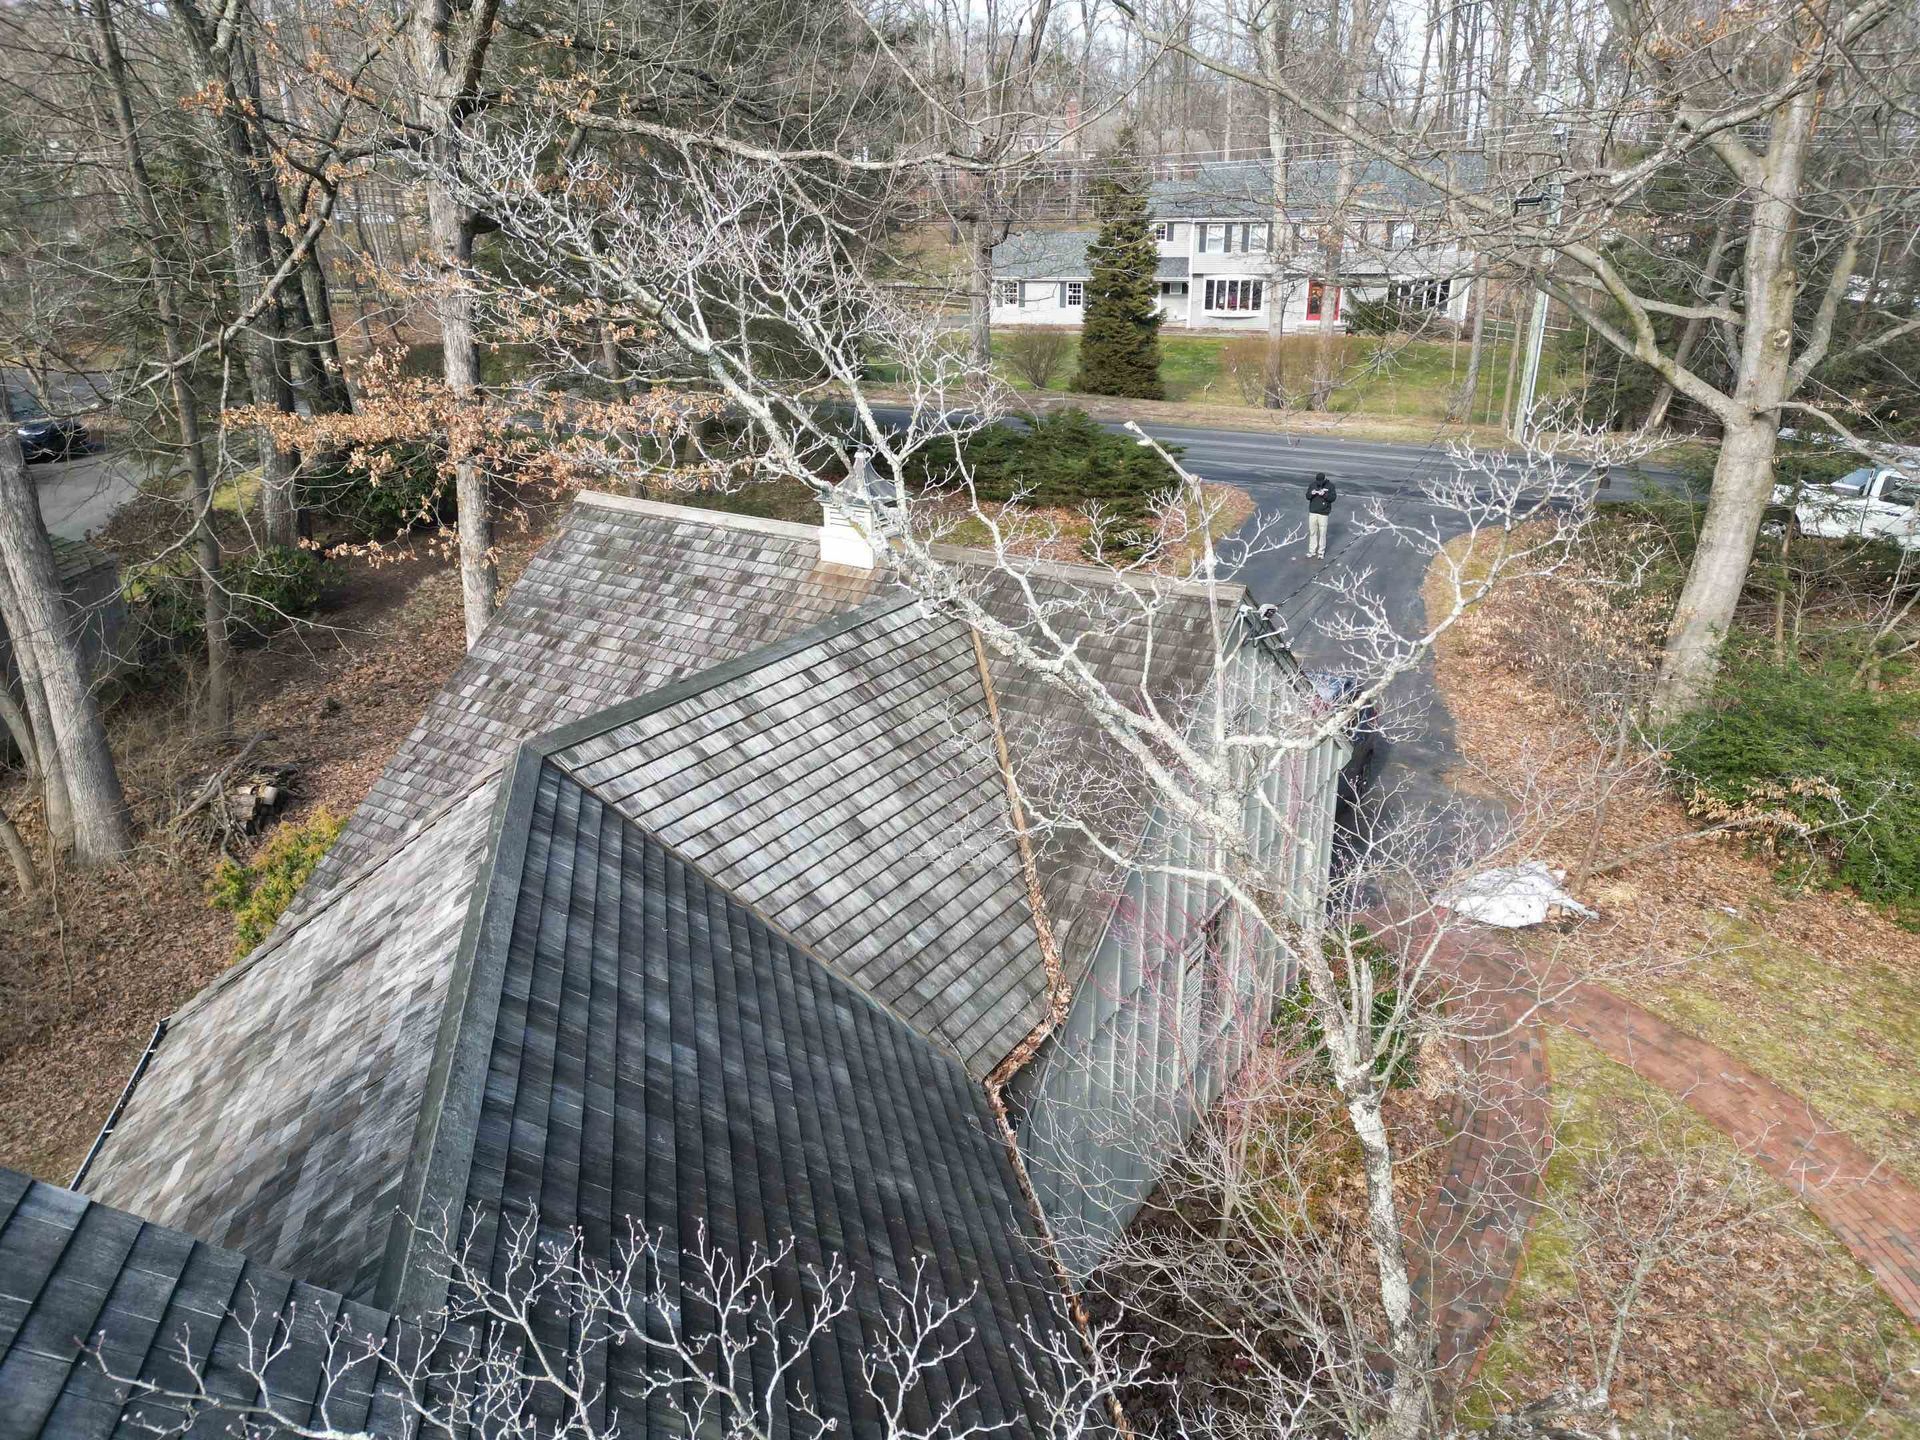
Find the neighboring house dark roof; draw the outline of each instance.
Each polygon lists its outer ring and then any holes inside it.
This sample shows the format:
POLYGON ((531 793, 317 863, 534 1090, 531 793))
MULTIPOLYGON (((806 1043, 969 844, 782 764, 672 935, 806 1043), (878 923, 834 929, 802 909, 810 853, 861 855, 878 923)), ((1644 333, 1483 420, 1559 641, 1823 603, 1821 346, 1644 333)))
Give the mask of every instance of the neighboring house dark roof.
MULTIPOLYGON (((993 273, 997 278, 1038 280, 1085 278, 1091 272, 1086 252, 1096 231, 1037 231, 1014 234, 994 248, 993 273)), ((1188 278, 1187 257, 1161 257, 1156 268, 1156 278, 1164 280, 1188 278)))
MULTIPOLYGON (((277 1406, 302 1418, 322 1389, 327 1342, 346 1331, 403 1348, 407 1337, 392 1318, 193 1236, 92 1202, 83 1196, 0 1168, 0 1434, 11 1440, 128 1440, 185 1417, 182 1411, 154 1397, 127 1402, 131 1386, 116 1383, 107 1372, 185 1394, 201 1387, 245 1405, 261 1398, 239 1367, 246 1356, 249 1322, 262 1342, 283 1339, 286 1348, 267 1371, 277 1406), (82 1349, 98 1341, 98 1359, 82 1349)), ((342 1432, 402 1433, 407 1411, 393 1396, 394 1374, 375 1359, 365 1359, 329 1391, 329 1420, 342 1432)), ((229 1424, 210 1421, 195 1434, 227 1433, 229 1424)))
MULTIPOLYGON (((1273 168, 1267 160, 1209 162, 1198 166, 1192 176, 1152 182, 1148 208, 1155 218, 1270 219, 1273 206, 1273 168)), ((1413 214, 1442 205, 1444 195, 1400 166, 1381 159, 1361 159, 1355 164, 1343 199, 1360 213, 1413 214)), ((1341 198, 1338 163, 1331 159, 1293 160, 1287 167, 1286 208, 1290 214, 1302 217, 1322 212, 1341 198)), ((1453 158, 1455 178, 1464 187, 1477 189, 1485 183, 1484 157, 1464 153, 1453 158)), ((1445 172, 1446 157, 1436 156, 1429 163, 1434 172, 1445 172)))

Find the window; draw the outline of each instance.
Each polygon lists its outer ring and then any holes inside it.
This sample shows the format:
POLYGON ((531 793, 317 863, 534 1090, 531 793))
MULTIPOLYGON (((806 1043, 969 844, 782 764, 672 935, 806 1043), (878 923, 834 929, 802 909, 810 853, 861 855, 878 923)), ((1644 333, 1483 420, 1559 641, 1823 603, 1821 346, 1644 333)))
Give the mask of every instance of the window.
POLYGON ((1392 286, 1391 297, 1396 308, 1411 312, 1444 310, 1451 300, 1451 279, 1436 279, 1397 281, 1392 286))
POLYGON ((1065 305, 1070 308, 1084 306, 1084 282, 1078 281, 1066 281, 1065 286, 1065 305))
POLYGON ((1222 223, 1207 223, 1200 226, 1199 249, 1201 254, 1226 254, 1229 247, 1229 233, 1230 227, 1222 223))
MULTIPOLYGON (((1313 280, 1308 283, 1306 317, 1310 321, 1322 319, 1325 302, 1323 281, 1313 280)), ((1332 294, 1331 319, 1339 319, 1340 294, 1339 287, 1334 287, 1332 294)))
POLYGON ((1411 246, 1414 241, 1414 226, 1412 220, 1396 220, 1389 224, 1389 243, 1392 248, 1401 249, 1411 246))
POLYGON ((1268 249, 1270 226, 1265 223, 1256 223, 1243 227, 1243 249, 1249 252, 1264 252, 1268 249))
POLYGON ((998 281, 996 285, 996 303, 1002 306, 1018 306, 1020 302, 1021 290, 1019 281, 998 281))
POLYGON ((1259 311, 1262 307, 1264 283, 1260 280, 1238 279, 1210 279, 1205 282, 1205 309, 1217 313, 1239 313, 1259 311))
POLYGON ((1883 488, 1881 499, 1895 506, 1910 507, 1920 503, 1920 484, 1900 478, 1889 478, 1883 488))
POLYGON ((1152 229, 1156 242, 1171 243, 1175 238, 1175 227, 1173 222, 1169 221, 1154 222, 1152 229))

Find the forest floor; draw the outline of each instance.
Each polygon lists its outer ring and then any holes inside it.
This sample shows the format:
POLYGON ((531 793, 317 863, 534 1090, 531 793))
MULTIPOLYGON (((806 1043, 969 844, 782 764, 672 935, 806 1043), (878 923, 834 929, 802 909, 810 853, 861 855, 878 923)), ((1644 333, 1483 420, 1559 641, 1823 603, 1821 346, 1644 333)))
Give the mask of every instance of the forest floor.
MULTIPOLYGON (((57 872, 38 903, 23 899, 10 872, 0 873, 0 1163, 61 1184, 72 1179, 155 1027, 234 960, 233 920, 208 905, 207 885, 223 855, 204 834, 168 827, 186 796, 252 737, 260 737, 248 764, 290 767, 294 799, 278 818, 298 821, 323 807, 342 817, 355 808, 465 651, 458 580, 443 544, 424 538, 389 546, 381 555, 329 559, 320 610, 312 620, 238 654, 233 736, 217 741, 195 733, 188 717, 195 676, 170 663, 151 667, 124 683, 108 709, 109 732, 139 827, 139 846, 129 862, 92 873, 57 872)), ((173 504, 145 496, 122 512, 96 542, 124 558, 152 554, 178 520, 173 504)), ((39 854, 45 851, 40 805, 16 771, 3 778, 4 801, 39 854)), ((538 541, 546 514, 527 510, 528 525, 503 534, 503 583, 517 574, 538 541)))
MULTIPOLYGON (((1679 1098, 1658 1090, 1563 1026, 1548 1026, 1557 1144, 1521 1278, 1468 1412, 1535 1396, 1593 1367, 1610 1345, 1613 1309, 1630 1281, 1633 1257, 1669 1198, 1682 1196, 1677 1229, 1692 1241, 1654 1269, 1623 1333, 1613 1401, 1637 1428, 1705 1436, 1752 1434, 1758 1416, 1775 1415, 1783 1425, 1874 1435, 1920 1435, 1920 1338, 1852 1254, 1795 1199, 1679 1098)), ((1920 1175, 1920 1078, 1910 1060, 1920 1045, 1920 941, 1881 910, 1842 890, 1784 888, 1769 863, 1732 838, 1685 840, 1591 879, 1577 894, 1600 914, 1568 933, 1524 932, 1519 944, 1538 973, 1593 977, 1685 1032, 1711 1043, 1811 1107, 1825 1122, 1911 1181, 1920 1175)), ((1608 783, 1601 745, 1512 643, 1537 629, 1523 611, 1540 596, 1500 592, 1441 643, 1436 676, 1464 760, 1455 784, 1519 803, 1554 794, 1562 825, 1530 837, 1530 854, 1573 872, 1590 852, 1604 861, 1698 829, 1654 767, 1608 783)))

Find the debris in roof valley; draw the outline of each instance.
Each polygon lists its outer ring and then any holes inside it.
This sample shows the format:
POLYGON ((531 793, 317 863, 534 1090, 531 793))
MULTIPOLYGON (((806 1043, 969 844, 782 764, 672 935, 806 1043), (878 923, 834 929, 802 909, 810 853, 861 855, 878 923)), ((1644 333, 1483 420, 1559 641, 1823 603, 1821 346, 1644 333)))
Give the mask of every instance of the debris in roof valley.
MULTIPOLYGON (((712 1274, 754 1275, 770 1307, 733 1358, 766 1387, 773 1435, 812 1415, 856 1436, 887 1431, 871 1363, 904 1311, 923 1313, 941 1360, 914 1373, 910 1421, 1034 1436, 1050 1428, 1046 1375, 1072 1332, 1067 1294, 1154 1179, 1116 1164, 1062 1089, 1119 1029, 1138 1038, 1162 1022, 1139 936, 1114 913, 1205 914, 1204 896, 1149 891, 1068 840, 1034 841, 1015 820, 1005 758, 1040 739, 1091 766, 1101 742, 1042 678, 990 657, 971 631, 900 588, 880 558, 825 554, 823 528, 584 494, 527 570, 267 941, 170 1018, 72 1191, 0 1175, 0 1436, 111 1436, 166 1409, 147 1386, 308 1410, 347 1329, 386 1348, 336 1380, 352 1393, 331 1424, 397 1434, 445 1337, 416 1323, 517 1278, 554 1286, 526 1337, 584 1375, 594 1416, 633 1437, 700 1429, 715 1392, 671 1367, 723 1365, 712 1274), (618 1346, 577 1312, 592 1285, 555 1277, 634 1273, 645 1270, 646 1336, 618 1346), (242 1310, 278 1325, 286 1350, 264 1373, 246 1374, 242 1310), (96 1335, 112 1377, 77 1348, 96 1335)), ((1174 595, 1155 645, 1097 610, 1104 573, 1036 560, 1026 582, 1059 607, 1048 619, 1113 686, 1165 703, 1219 683, 1255 706, 1307 703, 1297 666, 1234 624, 1247 598, 1237 585, 1174 595)), ((1323 872, 1343 742, 1330 741, 1261 778, 1295 814, 1299 884, 1323 872)), ((1136 793, 1103 841, 1122 850, 1180 842, 1136 793)), ((1157 1079, 1104 1065, 1114 1103, 1156 1104, 1157 1079)), ((566 1402, 530 1383, 515 1404, 551 1421, 566 1402)), ((982 566, 989 601, 1016 622, 1020 600, 982 566)), ((1218 1087, 1221 1065, 1173 1089, 1218 1087)))

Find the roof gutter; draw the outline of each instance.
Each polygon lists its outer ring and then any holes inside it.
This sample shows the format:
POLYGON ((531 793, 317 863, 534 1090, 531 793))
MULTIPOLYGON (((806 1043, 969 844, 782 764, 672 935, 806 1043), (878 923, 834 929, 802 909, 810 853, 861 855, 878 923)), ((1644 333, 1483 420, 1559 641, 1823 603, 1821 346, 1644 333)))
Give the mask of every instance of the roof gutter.
POLYGON ((146 1072, 168 1026, 168 1019, 164 1018, 157 1022, 147 1045, 102 1128, 67 1188, 79 1192, 89 1171, 122 1117, 134 1090, 146 1072))
MULTIPOLYGON (((1097 1349, 1091 1321, 1073 1278, 1064 1263, 1030 1177, 1004 1097, 1004 1087, 1029 1060, 1069 1013, 1073 988, 1066 974, 1052 930, 1035 858, 1011 768, 1010 756, 1001 722, 984 644, 977 629, 968 627, 993 731, 998 761, 1006 788, 1010 816, 1028 890, 1030 909, 1047 974, 1048 1000, 1046 1013, 1013 1050, 987 1075, 983 1087, 1018 1185, 1039 1234, 1041 1245, 1066 1303, 1068 1315, 1090 1358, 1097 1349)), ((1134 1440, 1135 1432, 1116 1393, 1108 1397, 1109 1417, 1122 1440, 1134 1440)))

